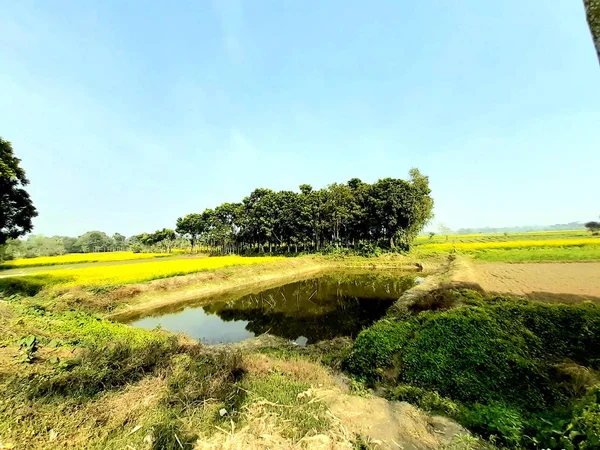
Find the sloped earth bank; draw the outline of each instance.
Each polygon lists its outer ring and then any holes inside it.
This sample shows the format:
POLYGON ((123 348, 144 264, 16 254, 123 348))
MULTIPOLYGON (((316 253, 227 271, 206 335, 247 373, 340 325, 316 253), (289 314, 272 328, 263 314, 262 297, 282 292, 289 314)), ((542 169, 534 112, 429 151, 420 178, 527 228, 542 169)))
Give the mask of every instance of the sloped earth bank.
MULTIPOLYGON (((231 422, 230 428, 221 430, 207 439, 198 439, 196 449, 350 449, 356 448, 357 435, 368 448, 418 450, 456 448, 464 448, 459 445, 462 438, 470 435, 466 430, 450 420, 443 417, 430 415, 406 402, 389 401, 366 393, 352 395, 344 381, 334 376, 321 364, 301 359, 283 360, 256 353, 248 356, 245 362, 248 377, 264 377, 273 374, 283 374, 292 380, 310 383, 310 388, 296 395, 299 401, 308 404, 320 404, 325 407, 330 426, 318 433, 308 433, 299 439, 286 438, 286 421, 278 419, 278 410, 285 409, 288 405, 274 403, 259 396, 244 408, 244 417, 239 426, 231 422)), ((255 339, 242 344, 246 349, 261 345, 270 337, 255 339)))
POLYGON ((507 294, 527 297, 534 300, 569 302, 579 302, 588 300, 600 303, 600 262, 588 262, 586 263, 522 263, 518 264, 500 263, 479 263, 473 265, 474 275, 474 280, 478 282, 485 291, 496 294, 507 294))

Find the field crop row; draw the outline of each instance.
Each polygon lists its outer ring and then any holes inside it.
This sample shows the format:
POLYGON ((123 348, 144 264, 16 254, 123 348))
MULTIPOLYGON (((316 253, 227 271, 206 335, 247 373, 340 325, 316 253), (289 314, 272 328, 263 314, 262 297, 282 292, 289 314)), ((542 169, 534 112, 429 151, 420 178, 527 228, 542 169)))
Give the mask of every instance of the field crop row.
POLYGON ((252 257, 225 256, 208 258, 161 260, 131 264, 50 270, 38 272, 32 275, 0 278, 0 290, 7 293, 18 292, 35 293, 44 288, 61 285, 65 287, 74 286, 93 287, 116 286, 135 283, 217 269, 230 266, 263 264, 285 259, 281 257, 252 257))
POLYGON ((431 254, 457 252, 472 255, 475 259, 485 261, 519 262, 534 261, 587 261, 600 260, 600 238, 584 237, 580 238, 569 238, 530 240, 523 240, 476 242, 450 242, 422 244, 417 246, 417 252, 423 254, 431 254))
POLYGON ((0 264, 0 270, 4 269, 23 268, 28 267, 61 265, 83 263, 106 262, 156 258, 170 256, 168 253, 144 253, 122 252, 106 252, 104 253, 77 253, 54 256, 16 259, 0 264))

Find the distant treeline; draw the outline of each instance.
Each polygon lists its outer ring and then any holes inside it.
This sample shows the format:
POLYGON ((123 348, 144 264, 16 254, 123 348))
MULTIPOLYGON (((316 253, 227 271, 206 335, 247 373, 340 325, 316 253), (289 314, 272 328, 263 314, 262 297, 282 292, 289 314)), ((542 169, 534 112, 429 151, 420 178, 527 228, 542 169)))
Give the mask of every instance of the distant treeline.
POLYGON ((167 228, 150 233, 144 233, 127 238, 118 232, 111 236, 101 231, 90 231, 78 237, 33 235, 25 240, 9 240, 0 250, 0 259, 25 258, 39 256, 51 256, 69 253, 103 252, 120 250, 169 252, 174 248, 187 248, 193 251, 209 251, 219 253, 246 253, 320 251, 327 248, 381 248, 406 250, 432 217, 433 201, 430 195, 429 180, 416 169, 411 169, 409 180, 386 178, 369 185, 356 177, 344 184, 335 183, 317 191, 307 184, 300 185, 299 191, 277 191, 261 188, 256 189, 239 203, 225 203, 213 209, 206 209, 200 213, 192 213, 177 219, 175 230, 167 228))
POLYGON ((578 222, 572 222, 565 224, 559 224, 544 226, 535 225, 531 226, 496 227, 470 228, 461 228, 456 230, 456 234, 472 234, 481 233, 485 234, 496 233, 517 233, 522 232, 545 231, 564 231, 585 229, 584 223, 578 222))
POLYGON ((112 237, 103 232, 97 231, 89 231, 78 237, 60 236, 47 237, 40 235, 31 235, 26 239, 22 240, 18 239, 8 240, 6 244, 0 247, 0 259, 28 258, 42 256, 55 256, 70 253, 83 253, 102 252, 124 250, 128 250, 129 246, 129 242, 123 234, 115 233, 112 237))

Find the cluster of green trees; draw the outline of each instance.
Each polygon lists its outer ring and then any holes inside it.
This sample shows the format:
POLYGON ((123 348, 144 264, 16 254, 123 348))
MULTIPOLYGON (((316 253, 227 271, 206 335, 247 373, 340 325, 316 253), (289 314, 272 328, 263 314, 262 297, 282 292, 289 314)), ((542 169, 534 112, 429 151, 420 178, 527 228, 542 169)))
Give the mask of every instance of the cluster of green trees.
POLYGON ((172 229, 163 228, 162 230, 158 230, 153 233, 144 233, 137 235, 131 237, 128 241, 130 249, 135 252, 148 251, 152 250, 157 251, 170 253, 173 248, 189 248, 190 246, 188 240, 179 235, 172 229))
POLYGON ((430 195, 429 180, 416 169, 411 169, 409 180, 386 178, 370 184, 355 178, 344 184, 332 184, 323 189, 317 190, 306 184, 300 186, 300 192, 286 191, 277 191, 261 188, 256 189, 240 203, 225 203, 213 209, 207 209, 201 213, 193 213, 178 219, 175 231, 190 241, 191 246, 205 245, 228 252, 318 251, 328 246, 352 248, 359 248, 366 245, 392 249, 406 250, 428 221, 432 218, 433 200, 430 195))

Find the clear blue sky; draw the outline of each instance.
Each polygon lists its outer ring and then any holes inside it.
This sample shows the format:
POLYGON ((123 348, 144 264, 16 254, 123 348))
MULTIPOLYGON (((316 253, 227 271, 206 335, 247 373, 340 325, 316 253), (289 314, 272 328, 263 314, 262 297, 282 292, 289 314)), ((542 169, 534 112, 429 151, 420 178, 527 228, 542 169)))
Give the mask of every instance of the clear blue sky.
POLYGON ((54 1, 5 1, 0 1, 0 136, 11 141, 31 180, 30 191, 40 215, 35 221, 35 233, 77 235, 92 229, 130 234, 173 226, 177 217, 228 201, 239 201, 254 188, 295 189, 303 182, 317 187, 358 177, 369 183, 383 177, 405 177, 413 165, 431 177, 437 219, 451 227, 545 224, 594 219, 599 215, 598 184, 600 177, 600 71, 580 0, 552 0, 284 1, 54 1))

